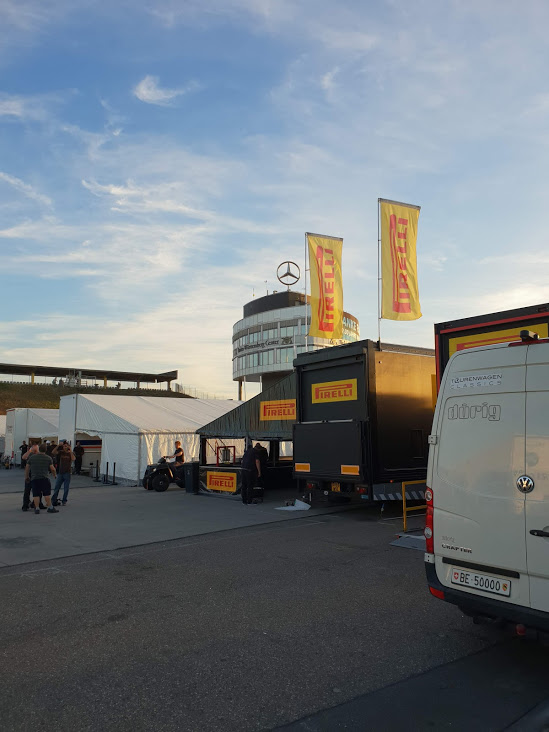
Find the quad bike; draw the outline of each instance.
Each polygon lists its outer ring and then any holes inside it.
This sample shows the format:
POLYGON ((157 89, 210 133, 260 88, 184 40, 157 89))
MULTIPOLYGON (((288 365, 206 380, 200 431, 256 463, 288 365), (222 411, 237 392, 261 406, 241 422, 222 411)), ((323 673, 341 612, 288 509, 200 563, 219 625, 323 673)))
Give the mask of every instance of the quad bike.
POLYGON ((158 492, 163 492, 169 487, 170 483, 174 482, 180 487, 184 487, 184 464, 178 464, 177 466, 172 462, 167 462, 166 458, 162 457, 158 462, 147 466, 143 479, 143 487, 147 490, 154 490, 158 492))

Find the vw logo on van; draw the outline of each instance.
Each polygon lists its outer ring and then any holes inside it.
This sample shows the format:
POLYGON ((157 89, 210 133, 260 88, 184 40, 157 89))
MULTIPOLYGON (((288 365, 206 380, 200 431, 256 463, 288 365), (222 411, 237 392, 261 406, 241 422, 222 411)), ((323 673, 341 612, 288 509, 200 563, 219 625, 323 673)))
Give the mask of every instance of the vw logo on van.
POLYGON ((534 482, 532 478, 526 475, 518 477, 516 483, 517 487, 520 491, 524 493, 528 493, 532 491, 534 487, 534 482))

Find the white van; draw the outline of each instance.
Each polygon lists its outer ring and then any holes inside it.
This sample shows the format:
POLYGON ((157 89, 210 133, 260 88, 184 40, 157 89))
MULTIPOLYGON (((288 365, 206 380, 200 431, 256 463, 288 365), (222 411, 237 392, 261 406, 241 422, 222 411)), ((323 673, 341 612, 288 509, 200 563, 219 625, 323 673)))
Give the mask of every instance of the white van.
POLYGON ((434 596, 457 605, 468 614, 495 617, 549 631, 549 340, 534 340, 535 335, 523 330, 520 342, 500 344, 457 352, 449 361, 442 380, 431 433, 426 497, 427 506, 425 563, 430 591, 434 596))

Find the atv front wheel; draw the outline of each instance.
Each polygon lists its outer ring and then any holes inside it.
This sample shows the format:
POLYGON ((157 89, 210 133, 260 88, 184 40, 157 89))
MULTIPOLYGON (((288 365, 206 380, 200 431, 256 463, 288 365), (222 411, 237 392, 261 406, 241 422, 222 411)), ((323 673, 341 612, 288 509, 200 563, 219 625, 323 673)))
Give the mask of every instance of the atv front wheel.
POLYGON ((168 475, 164 473, 162 473, 155 476, 152 481, 152 486, 155 491, 159 492, 163 492, 167 490, 170 484, 170 479, 168 475))

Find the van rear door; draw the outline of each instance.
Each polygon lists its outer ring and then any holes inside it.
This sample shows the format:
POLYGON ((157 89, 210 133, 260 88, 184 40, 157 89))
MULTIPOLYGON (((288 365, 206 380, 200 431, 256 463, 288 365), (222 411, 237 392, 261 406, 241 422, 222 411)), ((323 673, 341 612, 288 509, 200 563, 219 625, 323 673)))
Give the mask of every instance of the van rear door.
MULTIPOLYGON (((525 389, 527 348, 511 348, 504 344, 489 348, 462 352, 451 359, 445 371, 435 418, 437 444, 431 455, 429 483, 434 493, 434 519, 435 565, 438 578, 446 586, 485 596, 487 591, 478 589, 479 584, 464 587, 458 568, 481 575, 507 578, 505 588, 510 591, 508 596, 499 593, 499 600, 529 606, 529 598, 525 537, 525 496, 516 488, 516 479, 525 472, 525 389)), ((469 577, 476 583, 485 581, 469 577)))
POLYGON ((549 536, 544 536, 538 532, 549 532, 549 344, 541 343, 528 346, 527 362, 526 399, 526 466, 525 475, 533 480, 533 486, 527 485, 525 497, 526 511, 526 529, 527 563, 530 580, 530 590, 531 608, 549 612, 549 536))

